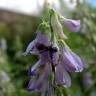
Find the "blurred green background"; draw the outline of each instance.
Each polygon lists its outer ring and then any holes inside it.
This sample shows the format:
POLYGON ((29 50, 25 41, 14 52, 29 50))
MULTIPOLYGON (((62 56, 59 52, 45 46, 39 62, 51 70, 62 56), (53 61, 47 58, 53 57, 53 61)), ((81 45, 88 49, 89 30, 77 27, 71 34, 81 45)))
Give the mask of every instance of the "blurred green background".
MULTIPOLYGON (((35 63, 38 58, 36 56, 28 55, 27 57, 23 57, 22 54, 25 51, 27 44, 35 38, 36 34, 35 32, 37 27, 40 22, 40 17, 42 16, 43 12, 43 11, 37 16, 30 16, 18 13, 8 11, 0 9, 0 96, 39 96, 39 94, 37 93, 31 93, 27 91, 27 87, 28 81, 31 78, 28 76, 28 72, 29 66, 31 66, 35 63)), ((78 54, 85 60, 86 64, 86 69, 81 73, 75 73, 71 75, 72 81, 72 85, 70 88, 64 89, 64 96, 96 96, 96 8, 91 5, 94 4, 95 6, 96 0, 92 0, 95 2, 91 4, 85 1, 88 1, 86 0, 75 0, 76 5, 75 6, 74 10, 69 10, 71 9, 65 5, 67 4, 63 3, 62 4, 63 0, 59 0, 60 2, 60 7, 59 12, 63 15, 68 18, 76 19, 80 19, 81 21, 81 28, 79 32, 77 33, 70 32, 68 29, 64 28, 64 31, 66 35, 67 35, 69 39, 65 40, 72 50, 78 54)), ((73 3, 74 0, 70 0, 70 4, 73 3)))

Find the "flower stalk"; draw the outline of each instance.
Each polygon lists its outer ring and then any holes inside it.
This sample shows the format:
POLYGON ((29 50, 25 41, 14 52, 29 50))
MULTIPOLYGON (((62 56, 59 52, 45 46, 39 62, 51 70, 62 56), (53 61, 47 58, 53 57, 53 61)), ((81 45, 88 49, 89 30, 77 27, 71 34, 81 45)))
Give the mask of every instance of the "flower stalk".
MULTIPOLYGON (((50 54, 51 58, 51 62, 52 74, 52 87, 53 85, 52 89, 53 93, 52 91, 53 95, 54 96, 55 96, 55 86, 54 88, 55 82, 55 69, 54 65, 52 61, 52 53, 50 54)), ((55 34, 54 34, 51 22, 51 19, 52 15, 50 10, 50 23, 51 35, 51 40, 53 44, 55 41, 55 34)), ((53 45, 52 43, 51 45, 53 45)))
MULTIPOLYGON (((75 72, 79 72, 83 71, 84 65, 84 63, 82 59, 75 53, 70 49, 64 40, 68 37, 64 34, 63 29, 61 22, 60 20, 59 22, 59 17, 57 13, 51 8, 52 9, 47 9, 47 10, 49 14, 45 15, 46 17, 42 16, 44 17, 44 21, 43 19, 42 22, 39 26, 37 30, 37 35, 35 39, 29 44, 26 50, 23 54, 25 56, 29 54, 29 53, 33 55, 37 55, 39 57, 39 61, 31 68, 29 70, 31 77, 31 79, 28 86, 28 90, 31 91, 37 91, 41 92, 42 96, 56 96, 56 91, 55 93, 57 87, 66 87, 66 88, 71 86, 71 79, 68 73, 75 72), (61 43, 61 46, 57 46, 60 45, 61 43)), ((69 29, 75 30, 73 31, 78 31, 80 27, 79 21, 72 20, 64 18, 63 17, 64 23, 69 29)))

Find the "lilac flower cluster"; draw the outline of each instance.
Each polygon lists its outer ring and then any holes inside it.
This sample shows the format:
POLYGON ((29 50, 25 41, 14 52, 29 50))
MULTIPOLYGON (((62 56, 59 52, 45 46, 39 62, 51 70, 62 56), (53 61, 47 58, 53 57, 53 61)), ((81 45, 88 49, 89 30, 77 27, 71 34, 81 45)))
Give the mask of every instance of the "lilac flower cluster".
MULTIPOLYGON (((43 93, 49 90, 50 88, 50 86, 49 86, 52 82, 52 80, 54 80, 54 84, 53 85, 59 86, 70 87, 71 83, 71 81, 70 77, 68 73, 75 72, 80 72, 82 71, 84 67, 84 63, 78 55, 73 52, 72 51, 66 44, 62 37, 67 37, 64 34, 61 24, 59 21, 58 17, 54 11, 54 15, 52 12, 51 16, 51 20, 50 18, 52 32, 44 33, 45 32, 38 32, 36 37, 28 46, 26 50, 23 54, 25 56, 30 53, 35 55, 39 56, 39 59, 36 64, 29 69, 30 74, 31 78, 31 79, 28 85, 28 90, 33 91, 38 91, 42 93, 43 93), (64 42, 60 45, 58 41, 58 39, 62 41, 64 42), (53 73, 54 75, 54 76, 52 75, 53 73), (50 35, 48 34, 50 33, 50 35)), ((75 32, 79 31, 80 27, 80 20, 72 20, 64 18, 64 26, 68 27, 70 30, 75 32)))

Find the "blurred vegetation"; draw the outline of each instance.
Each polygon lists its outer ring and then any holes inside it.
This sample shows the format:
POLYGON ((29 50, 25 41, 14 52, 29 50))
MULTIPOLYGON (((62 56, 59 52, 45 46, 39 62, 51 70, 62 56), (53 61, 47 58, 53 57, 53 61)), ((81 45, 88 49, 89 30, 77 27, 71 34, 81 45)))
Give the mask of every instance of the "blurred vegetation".
MULTIPOLYGON (((31 93, 27 91, 27 86, 29 78, 28 73, 28 68, 34 64, 38 58, 34 56, 30 55, 27 58, 22 56, 22 51, 23 53, 25 49, 29 42, 33 40, 36 34, 35 32, 38 25, 40 21, 40 16, 37 17, 25 16, 22 15, 18 17, 18 15, 14 14, 17 16, 17 20, 10 21, 9 19, 4 21, 0 19, 0 96, 39 96, 39 94, 37 93, 31 93)), ((72 84, 71 88, 66 89, 62 89, 62 91, 65 95, 63 96, 96 96, 96 50, 96 8, 93 8, 84 1, 84 3, 80 3, 79 0, 77 0, 77 5, 75 10, 70 12, 69 10, 66 14, 63 14, 66 9, 65 10, 65 6, 62 5, 61 11, 63 15, 67 16, 67 18, 78 19, 82 20, 81 21, 81 30, 77 33, 70 32, 67 28, 64 28, 65 35, 66 34, 69 38, 70 39, 66 40, 67 43, 73 51, 80 55, 85 61, 86 62, 85 66, 85 70, 81 73, 78 73, 72 74, 72 84)), ((70 0, 71 2, 74 0, 70 0)), ((10 17, 10 19, 12 18, 14 17, 10 17)), ((58 89, 57 92, 58 94, 58 89)))

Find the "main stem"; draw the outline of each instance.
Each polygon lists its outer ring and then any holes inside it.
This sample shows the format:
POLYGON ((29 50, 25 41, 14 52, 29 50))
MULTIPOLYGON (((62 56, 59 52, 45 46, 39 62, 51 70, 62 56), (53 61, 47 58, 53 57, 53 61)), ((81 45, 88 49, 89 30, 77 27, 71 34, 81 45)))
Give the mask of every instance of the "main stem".
MULTIPOLYGON (((52 72, 52 80, 53 92, 53 96, 55 96, 55 86, 54 88, 55 82, 55 68, 53 62, 51 62, 52 72)), ((49 11, 50 15, 50 20, 49 24, 50 22, 51 35, 51 40, 52 42, 54 38, 53 27, 52 29, 51 18, 51 13, 49 11)), ((51 55, 51 59, 52 61, 52 56, 53 54, 51 52, 50 57, 51 55)))

